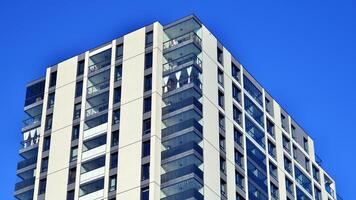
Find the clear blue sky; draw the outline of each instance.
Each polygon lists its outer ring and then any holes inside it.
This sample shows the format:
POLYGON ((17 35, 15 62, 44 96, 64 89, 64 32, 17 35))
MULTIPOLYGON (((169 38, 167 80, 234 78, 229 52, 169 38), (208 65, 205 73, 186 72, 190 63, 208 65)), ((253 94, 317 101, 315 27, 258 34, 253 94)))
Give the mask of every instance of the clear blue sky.
POLYGON ((15 174, 21 131, 20 133, 26 83, 43 75, 46 67, 148 24, 157 21, 165 24, 192 13, 196 14, 201 20, 233 54, 314 139, 317 152, 323 159, 323 166, 337 182, 337 191, 346 199, 355 199, 356 134, 354 127, 356 120, 356 4, 354 0, 331 1, 327 0, 312 1, 308 0, 290 1, 210 1, 187 0, 181 1, 138 1, 134 0, 124 1, 112 0, 40 1, 21 1, 13 0, 0 2, 0 42, 1 74, 0 84, 1 94, 0 103, 2 113, 0 117, 2 141, 0 148, 3 157, 0 167, 0 199, 11 199, 16 178, 15 174))

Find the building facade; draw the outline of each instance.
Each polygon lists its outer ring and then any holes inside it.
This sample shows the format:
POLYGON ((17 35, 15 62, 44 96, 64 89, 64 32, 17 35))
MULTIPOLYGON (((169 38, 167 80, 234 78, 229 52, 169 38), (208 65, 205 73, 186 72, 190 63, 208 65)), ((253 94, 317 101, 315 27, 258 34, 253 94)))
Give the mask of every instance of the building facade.
POLYGON ((22 146, 19 152, 22 158, 17 167, 17 174, 20 179, 15 186, 15 198, 22 200, 47 200, 68 199, 91 200, 95 199, 146 200, 178 200, 189 199, 202 200, 235 199, 265 200, 269 199, 306 200, 336 200, 335 181, 321 168, 319 160, 315 155, 313 141, 301 128, 195 16, 189 16, 164 26, 157 22, 127 34, 98 47, 47 68, 45 76, 28 84, 24 109, 26 116, 22 130, 23 137, 22 146))

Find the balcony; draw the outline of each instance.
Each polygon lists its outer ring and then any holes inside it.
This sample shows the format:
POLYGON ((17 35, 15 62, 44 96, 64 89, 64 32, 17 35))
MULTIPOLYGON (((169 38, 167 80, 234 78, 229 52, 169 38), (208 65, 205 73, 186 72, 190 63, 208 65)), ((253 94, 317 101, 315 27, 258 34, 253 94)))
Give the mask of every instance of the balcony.
POLYGON ((202 194, 195 189, 192 189, 182 192, 166 197, 160 199, 162 200, 180 200, 184 199, 197 200, 204 200, 204 198, 202 194))
POLYGON ((101 167, 96 169, 95 169, 84 173, 80 175, 80 184, 86 183, 95 179, 99 177, 103 177, 105 173, 105 167, 101 167))
POLYGON ((87 95, 88 97, 86 98, 89 98, 96 95, 97 94, 103 91, 109 87, 110 83, 109 81, 103 81, 105 82, 98 83, 87 88, 87 95))
POLYGON ((83 162, 90 159, 95 157, 98 156, 105 154, 106 148, 106 144, 99 146, 92 149, 86 151, 82 153, 82 162, 83 162))
POLYGON ((84 136, 83 135, 84 140, 86 140, 90 138, 92 138, 101 134, 105 133, 107 130, 107 123, 105 123, 87 130, 85 130, 83 134, 84 136))
POLYGON ((38 102, 43 102, 44 93, 45 83, 45 78, 40 79, 42 80, 35 81, 38 83, 35 83, 27 87, 26 92, 25 107, 25 111, 31 104, 31 108, 34 103, 36 105, 41 103, 38 102))
POLYGON ((182 132, 187 130, 191 130, 191 131, 195 130, 199 132, 200 133, 202 133, 203 129, 202 125, 196 120, 194 119, 190 119, 186 120, 177 124, 167 127, 162 130, 162 138, 168 137, 169 136, 173 134, 178 132, 182 132))
POLYGON ((182 56, 183 55, 194 54, 198 55, 200 53, 201 49, 201 38, 194 32, 190 32, 183 35, 174 38, 167 41, 163 43, 163 49, 164 55, 167 60, 174 60, 182 56))
POLYGON ((203 89, 202 88, 202 84, 200 80, 198 75, 197 75, 192 76, 191 74, 191 76, 184 78, 179 78, 179 80, 175 79, 178 77, 171 77, 167 76, 163 78, 164 84, 162 90, 163 88, 163 93, 165 96, 169 96, 169 94, 173 92, 177 93, 190 88, 192 87, 196 87, 199 90, 203 89))
POLYGON ((162 116, 169 114, 173 114, 172 113, 177 111, 181 109, 184 110, 182 109, 186 110, 191 108, 192 110, 195 106, 199 111, 202 111, 202 104, 196 99, 193 97, 189 97, 191 98, 187 98, 177 103, 176 103, 169 105, 168 105, 162 109, 162 116))
POLYGON ((165 197, 164 198, 173 196, 174 195, 182 194, 188 191, 192 190, 199 191, 203 186, 203 180, 202 180, 198 178, 190 178, 190 179, 179 181, 179 179, 176 180, 180 182, 167 182, 163 184, 161 184, 161 190, 165 197))
POLYGON ((97 71, 101 69, 108 68, 110 67, 111 63, 111 49, 107 49, 109 50, 106 50, 90 57, 89 60, 89 65, 88 70, 89 68, 89 74, 97 71))
POLYGON ((163 184, 166 182, 173 180, 177 178, 188 177, 192 177, 196 176, 201 179, 203 179, 203 172, 195 165, 190 165, 185 167, 177 169, 178 170, 171 171, 161 175, 161 183, 163 184))
POLYGON ((17 166, 17 170, 28 167, 28 166, 36 164, 37 160, 37 156, 34 157, 29 159, 27 159, 23 160, 18 163, 17 166))
POLYGON ((192 154, 197 153, 197 154, 202 156, 203 155, 203 151, 201 147, 197 144, 194 142, 190 142, 185 144, 184 144, 177 147, 166 150, 161 152, 162 161, 162 163, 164 159, 167 159, 173 156, 175 156, 181 154, 185 152, 191 152, 192 154))
POLYGON ((34 116, 29 116, 27 119, 23 120, 23 129, 26 129, 30 127, 35 127, 40 126, 41 122, 42 113, 39 114, 34 116))
POLYGON ((21 145, 22 147, 21 152, 23 152, 27 149, 29 149, 37 144, 38 144, 39 139, 40 135, 39 133, 40 129, 38 126, 38 128, 32 129, 23 133, 23 141, 21 141, 21 145))
POLYGON ((34 186, 35 181, 35 177, 31 177, 33 178, 23 180, 15 184, 15 191, 17 191, 25 188, 30 186, 34 186))
POLYGON ((14 195, 15 196, 17 200, 28 200, 33 199, 34 189, 30 189, 32 190, 27 190, 23 192, 19 191, 16 191, 14 195))
POLYGON ((189 72, 192 72, 193 68, 201 73, 202 71, 202 61, 194 54, 190 54, 185 56, 184 56, 168 62, 163 65, 163 76, 167 76, 166 75, 174 72, 179 71, 185 68, 187 68, 188 73, 189 72))
POLYGON ((87 109, 86 110, 86 117, 90 117, 96 114, 106 110, 108 109, 108 103, 102 103, 104 104, 100 104, 87 109))

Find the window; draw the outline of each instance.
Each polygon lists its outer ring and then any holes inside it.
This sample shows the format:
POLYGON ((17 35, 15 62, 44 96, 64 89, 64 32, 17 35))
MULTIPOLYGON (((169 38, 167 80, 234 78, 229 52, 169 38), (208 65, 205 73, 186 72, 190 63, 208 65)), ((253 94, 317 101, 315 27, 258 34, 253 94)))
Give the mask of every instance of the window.
POLYGON ((224 108, 224 93, 219 90, 218 93, 218 104, 223 110, 224 108))
POLYGON ((67 192, 67 196, 66 200, 74 200, 75 198, 74 199, 75 191, 73 190, 71 190, 67 192))
POLYGON ((225 137, 224 137, 221 135, 219 135, 219 145, 221 150, 225 152, 225 137))
POLYGON ((151 32, 147 32, 145 37, 145 41, 146 47, 152 46, 153 44, 153 31, 149 31, 151 32))
POLYGON ((50 130, 52 127, 52 120, 53 122, 52 117, 53 117, 51 113, 50 115, 47 115, 46 120, 45 131, 50 130))
POLYGON ((119 88, 115 88, 114 91, 114 104, 119 103, 121 100, 121 87, 117 87, 119 88))
POLYGON ((242 154, 237 150, 236 149, 234 155, 235 153, 235 164, 236 164, 241 167, 244 165, 242 165, 243 161, 243 154, 242 154))
POLYGON ((269 164, 269 168, 271 176, 275 178, 277 181, 278 179, 278 170, 276 165, 274 165, 270 160, 269 164))
POLYGON ((151 68, 153 63, 151 62, 153 62, 152 58, 153 60, 152 56, 152 52, 148 53, 146 53, 145 56, 145 68, 143 69, 147 69, 151 68))
POLYGON ((54 106, 55 98, 55 93, 53 92, 54 93, 50 93, 48 96, 47 109, 52 108, 54 106))
POLYGON ((291 131, 293 140, 294 139, 296 139, 296 129, 294 125, 291 125, 291 131))
POLYGON ((75 96, 75 98, 82 96, 83 88, 83 81, 80 81, 76 83, 75 96))
POLYGON ((113 169, 117 167, 118 161, 118 153, 116 152, 117 153, 112 153, 110 156, 110 169, 113 169))
POLYGON ((223 65, 223 50, 222 49, 218 47, 217 50, 217 59, 220 64, 223 65))
POLYGON ((73 147, 71 149, 70 158, 70 162, 72 162, 77 160, 78 150, 78 146, 73 147))
POLYGON ((79 138, 80 129, 80 125, 79 124, 74 126, 73 125, 72 132, 72 140, 75 140, 79 138))
POLYGON ((117 180, 117 175, 113 175, 109 177, 109 192, 115 191, 116 190, 117 180))
POLYGON ((236 185, 242 189, 244 188, 244 176, 237 171, 235 171, 235 181, 236 185))
POLYGON ((149 118, 150 119, 145 119, 143 122, 143 135, 149 134, 151 131, 151 119, 149 118))
POLYGON ((84 74, 84 65, 85 61, 83 60, 79 61, 78 60, 77 67, 77 76, 79 76, 84 74))
POLYGON ((68 181, 68 185, 69 184, 75 183, 76 177, 76 167, 69 169, 68 181))
POLYGON ((113 124, 119 124, 120 122, 120 109, 117 109, 113 111, 113 124))
POLYGON ((241 146, 242 146, 243 134, 242 135, 241 131, 239 131, 235 126, 234 129, 234 141, 241 146))
POLYGON ((244 107, 248 114, 252 116, 252 117, 257 123, 263 127, 264 127, 264 114, 262 110, 255 104, 254 104, 252 100, 250 100, 245 94, 244 98, 245 102, 244 101, 245 106, 244 107))
POLYGON ((224 174, 226 174, 226 160, 222 157, 220 157, 220 171, 224 174))
POLYGON ((41 167, 41 173, 44 172, 46 172, 48 168, 48 157, 44 157, 46 158, 42 158, 41 167))
POLYGON ((148 74, 150 75, 146 75, 144 78, 144 92, 151 90, 152 90, 152 74, 148 74))
POLYGON ((220 183, 221 194, 226 197, 227 195, 227 189, 226 182, 222 179, 221 178, 220 183))
POLYGON ((274 128, 274 124, 271 120, 267 119, 266 124, 267 122, 267 131, 271 137, 272 136, 274 139, 275 137, 274 128))
POLYGON ((314 187, 314 195, 315 193, 314 197, 315 195, 315 200, 322 200, 321 194, 321 190, 315 186, 314 187))
POLYGON ((271 101, 267 98, 265 98, 265 108, 268 114, 269 113, 272 117, 273 115, 273 106, 271 101))
POLYGON ((279 199, 279 193, 277 185, 276 187, 271 181, 270 186, 271 196, 275 198, 273 199, 279 199))
POLYGON ((217 75, 218 82, 223 88, 224 84, 224 73, 218 66, 218 77, 217 75))
POLYGON ((114 131, 113 133, 112 131, 111 138, 111 147, 116 146, 118 145, 119 141, 119 131, 114 131))
POLYGON ((45 137, 44 138, 43 147, 43 151, 46 151, 50 149, 51 136, 50 135, 45 137))
POLYGON ((49 87, 53 87, 56 86, 57 75, 57 71, 53 72, 50 74, 50 80, 49 87))
POLYGON ((120 44, 116 46, 116 60, 121 59, 123 56, 123 44, 120 44))
POLYGON ((287 131, 288 131, 287 128, 287 120, 284 114, 281 113, 281 124, 283 129, 287 131))
POLYGON ((115 81, 118 81, 122 79, 122 65, 121 64, 115 67, 115 81))
POLYGON ((242 118, 241 114, 242 115, 241 111, 234 105, 233 106, 233 120, 240 125, 242 124, 242 119, 240 118, 242 118))
POLYGON ((241 90, 234 84, 232 84, 232 93, 233 99, 234 99, 239 103, 241 104, 241 90))
POLYGON ((231 65, 232 68, 231 71, 232 76, 235 80, 239 82, 240 80, 240 70, 233 62, 231 65))
POLYGON ((294 188, 293 183, 290 179, 286 177, 285 180, 286 187, 286 191, 290 193, 290 194, 294 194, 294 188))
POLYGON ((276 155, 276 147, 274 143, 272 143, 269 139, 268 142, 268 151, 269 155, 273 157, 275 160, 277 156, 276 155))
POLYGON ((146 188, 142 188, 141 191, 141 200, 149 200, 149 187, 144 187, 146 188))
POLYGON ((143 165, 142 165, 141 180, 141 181, 148 180, 149 178, 150 173, 149 172, 150 168, 150 164, 148 163, 143 165))
POLYGON ((142 157, 145 157, 150 155, 150 141, 146 141, 142 143, 142 157))
POLYGON ((308 145, 308 138, 303 138, 303 147, 306 152, 308 152, 308 148, 309 150, 308 145))
POLYGON ((225 130, 225 118, 223 114, 219 112, 219 127, 224 130, 225 130))
POLYGON ((151 110, 151 95, 150 97, 146 97, 144 100, 144 114, 146 112, 150 112, 151 110))
POLYGON ((262 100, 262 92, 253 84, 251 80, 249 80, 244 74, 244 89, 258 102, 261 106, 263 105, 262 100))
POLYGON ((39 189, 38 194, 40 195, 45 193, 46 187, 46 177, 45 179, 41 179, 39 182, 39 189))
POLYGON ((81 103, 77 103, 77 105, 76 103, 74 107, 73 120, 79 119, 81 115, 81 103))
POLYGON ((263 131, 253 122, 246 116, 245 119, 245 127, 247 134, 253 138, 260 146, 264 148, 265 147, 265 143, 264 138, 265 136, 263 131))
POLYGON ((320 173, 318 168, 314 165, 312 167, 313 178, 318 182, 320 182, 320 173))
POLYGON ((293 144, 292 147, 293 145, 293 158, 296 159, 297 159, 297 151, 298 149, 296 148, 298 147, 293 144))
POLYGON ((312 194, 311 181, 299 168, 295 166, 294 168, 295 172, 295 178, 298 183, 307 191, 311 194, 312 194))
POLYGON ((290 149, 291 151, 290 145, 290 141, 284 134, 282 137, 283 146, 285 150, 289 153, 291 153, 291 152, 290 149))
POLYGON ((285 155, 284 157, 284 168, 288 173, 292 174, 292 163, 289 158, 288 159, 285 155))

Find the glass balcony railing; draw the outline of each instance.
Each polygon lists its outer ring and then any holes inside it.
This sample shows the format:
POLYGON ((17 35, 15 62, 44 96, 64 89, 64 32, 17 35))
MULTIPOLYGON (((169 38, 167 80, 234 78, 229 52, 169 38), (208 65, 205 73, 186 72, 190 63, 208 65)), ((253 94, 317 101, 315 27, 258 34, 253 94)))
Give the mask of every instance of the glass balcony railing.
POLYGON ((203 179, 203 172, 195 165, 188 165, 190 166, 183 167, 173 171, 171 171, 161 175, 161 182, 164 183, 171 180, 184 176, 189 174, 193 174, 197 176, 201 179, 203 179))
POLYGON ((174 60, 168 62, 163 65, 163 71, 165 72, 173 69, 186 64, 188 67, 191 63, 191 65, 195 65, 199 67, 200 68, 202 68, 202 61, 194 54, 191 54, 184 56, 174 60))
POLYGON ((15 184, 15 191, 22 189, 29 186, 34 185, 35 181, 35 177, 28 179, 26 179, 15 184))
POLYGON ((86 117, 89 117, 103 111, 108 109, 108 103, 102 103, 104 104, 100 104, 90 108, 86 109, 86 117))
POLYGON ((170 196, 162 198, 161 200, 176 200, 189 199, 200 200, 204 200, 204 198, 202 194, 200 193, 195 189, 190 189, 170 196))
POLYGON ((110 83, 109 81, 105 81, 100 83, 99 83, 95 85, 91 86, 87 88, 87 95, 91 95, 91 96, 96 94, 105 89, 109 87, 110 83))
POLYGON ((111 61, 109 60, 106 60, 96 63, 93 64, 88 67, 89 71, 89 73, 91 73, 103 68, 107 67, 111 65, 111 61))
POLYGON ((249 179, 256 183, 257 185, 267 193, 268 192, 267 187, 267 177, 262 174, 262 173, 258 171, 257 176, 256 173, 250 170, 248 170, 248 175, 249 179))
POLYGON ((43 93, 41 94, 34 96, 26 98, 25 102, 25 106, 26 106, 39 102, 43 100, 43 95, 44 95, 43 93))
POLYGON ((187 41, 191 40, 199 45, 201 45, 201 38, 194 32, 190 32, 188 33, 183 35, 172 39, 168 41, 164 42, 163 46, 163 50, 169 49, 169 48, 177 46, 187 41))
POLYGON ((185 99, 177 103, 172 104, 167 106, 162 109, 162 115, 164 115, 175 111, 191 105, 193 105, 199 109, 200 110, 202 110, 202 105, 196 98, 192 97, 185 99))
POLYGON ((181 79, 178 81, 173 81, 169 82, 163 86, 163 93, 167 93, 173 91, 177 89, 182 88, 186 85, 192 84, 192 85, 196 86, 201 89, 202 88, 202 84, 199 78, 197 77, 192 76, 187 78, 181 79))
POLYGON ((41 120, 42 113, 40 114, 39 114, 35 116, 30 117, 24 120, 23 121, 23 128, 31 125, 35 125, 40 124, 41 120))
POLYGON ((188 120, 187 120, 169 127, 163 129, 162 132, 162 137, 165 137, 179 131, 181 131, 191 127, 193 127, 200 132, 202 132, 203 128, 195 119, 190 119, 188 120))
POLYGON ((184 144, 177 147, 166 150, 161 153, 162 160, 173 156, 190 150, 193 150, 197 152, 201 155, 203 155, 203 151, 201 147, 197 144, 194 142, 191 142, 184 144))
POLYGON ((28 159, 20 161, 17 165, 17 170, 21 169, 34 164, 37 162, 37 156, 34 157, 29 159, 28 159))

